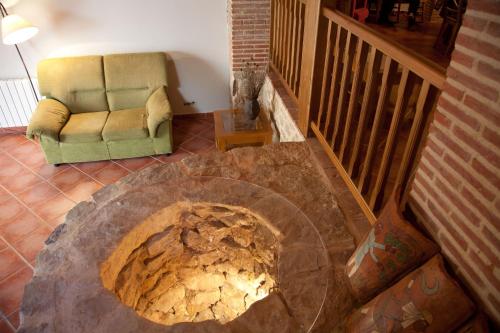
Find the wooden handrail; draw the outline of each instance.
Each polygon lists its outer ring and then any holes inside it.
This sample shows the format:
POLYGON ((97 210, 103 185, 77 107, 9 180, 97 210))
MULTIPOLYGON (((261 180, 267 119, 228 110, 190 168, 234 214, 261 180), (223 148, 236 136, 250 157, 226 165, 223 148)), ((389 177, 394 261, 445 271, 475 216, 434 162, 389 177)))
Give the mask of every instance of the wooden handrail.
POLYGON ((299 106, 298 126, 306 136, 310 129, 316 136, 368 219, 372 224, 376 220, 375 214, 394 189, 401 187, 405 195, 410 187, 409 181, 424 135, 424 131, 435 107, 437 97, 445 82, 445 69, 365 25, 335 10, 322 6, 324 0, 272 0, 272 18, 271 69, 275 71, 292 98, 299 106))
POLYGON ((349 188, 370 222, 375 221, 375 212, 379 210, 394 189, 401 187, 404 193, 408 192, 411 171, 417 158, 417 152, 423 141, 423 130, 431 117, 437 97, 445 82, 445 70, 436 64, 395 42, 388 40, 385 36, 337 11, 323 7, 316 13, 322 19, 317 36, 320 43, 315 55, 320 62, 303 65, 315 69, 315 77, 312 81, 317 92, 311 99, 315 120, 311 119, 311 128, 349 188), (410 123, 405 121, 407 115, 410 123))
POLYGON ((272 25, 271 38, 271 65, 283 80, 286 86, 295 98, 298 98, 300 89, 300 69, 303 44, 305 22, 304 17, 308 0, 271 0, 271 19, 272 25))
POLYGON ((405 66, 410 70, 429 82, 439 89, 442 89, 446 78, 444 69, 435 63, 407 48, 395 42, 389 40, 383 35, 366 25, 362 24, 348 16, 338 11, 323 7, 322 10, 322 15, 328 19, 341 26, 385 54, 388 55, 397 62, 405 66))

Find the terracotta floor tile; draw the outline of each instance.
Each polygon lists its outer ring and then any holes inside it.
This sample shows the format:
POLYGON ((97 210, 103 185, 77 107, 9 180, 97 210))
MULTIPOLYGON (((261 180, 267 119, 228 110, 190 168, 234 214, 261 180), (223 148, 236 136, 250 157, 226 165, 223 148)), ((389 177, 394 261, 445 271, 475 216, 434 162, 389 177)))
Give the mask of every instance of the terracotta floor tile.
POLYGON ((208 140, 215 141, 215 131, 213 127, 212 128, 208 128, 198 134, 198 136, 208 140))
POLYGON ((9 276, 27 266, 27 264, 23 261, 19 255, 10 248, 6 248, 0 252, 0 281, 1 281, 9 276))
POLYGON ((15 311, 14 313, 9 316, 7 318, 11 324, 15 329, 17 329, 19 328, 20 320, 19 315, 19 311, 15 311))
POLYGON ((212 126, 214 126, 214 119, 213 114, 209 114, 211 115, 207 117, 201 120, 201 121, 206 123, 212 126))
MULTIPOLYGON (((211 126, 205 122, 195 121, 181 121, 177 126, 177 128, 184 132, 188 134, 195 135, 199 134, 201 132, 207 128, 207 126, 211 126)), ((175 127, 174 129, 174 136, 175 134, 175 127)))
POLYGON ((65 222, 66 213, 61 215, 49 221, 46 222, 54 228, 55 228, 61 224, 65 222))
POLYGON ((42 181, 44 182, 35 185, 17 194, 16 196, 29 207, 37 205, 42 202, 47 200, 61 193, 58 189, 46 181, 42 181))
POLYGON ((0 138, 0 149, 3 149, 8 150, 16 147, 22 144, 27 142, 28 140, 25 136, 21 135, 1 135, 0 138))
POLYGON ((20 162, 18 162, 13 158, 7 154, 6 153, 2 153, 1 155, 0 153, 0 169, 2 169, 9 168, 10 166, 18 164, 20 162))
POLYGON ((7 243, 5 243, 1 238, 0 241, 0 251, 6 248, 7 248, 7 243))
POLYGON ((95 173, 91 174, 91 176, 100 182, 106 185, 111 184, 115 182, 125 176, 129 174, 128 170, 115 163, 113 163, 95 173))
POLYGON ((0 281, 0 309, 5 315, 9 316, 19 309, 24 291, 25 285, 31 280, 33 273, 31 269, 27 266, 25 268, 15 274, 4 280, 0 281))
POLYGON ((0 182, 5 188, 14 193, 18 193, 24 191, 25 189, 43 181, 43 178, 40 177, 27 168, 18 163, 12 164, 4 168, 0 167, 0 182))
POLYGON ((44 226, 37 229, 23 239, 16 242, 12 244, 14 247, 28 262, 33 263, 37 255, 44 246, 44 241, 48 238, 52 231, 49 227, 44 226))
POLYGON ((193 154, 180 148, 178 148, 174 153, 169 156, 165 155, 154 156, 156 157, 153 157, 163 163, 168 163, 175 162, 181 160, 186 157, 190 156, 194 155, 193 154))
MULTIPOLYGON (((160 160, 154 158, 155 157, 152 157, 153 159, 153 163, 152 163, 148 165, 144 168, 142 169, 153 167, 157 165, 162 164, 162 162, 158 161, 160 160)), ((163 156, 167 156, 165 155, 155 155, 159 157, 163 156)))
POLYGON ((75 206, 75 203, 69 199, 62 193, 50 199, 31 208, 33 211, 46 221, 52 220, 62 215, 67 213, 69 210, 75 206))
POLYGON ((0 186, 0 206, 7 201, 12 198, 11 194, 10 194, 0 186))
POLYGON ((0 320, 0 333, 15 333, 15 332, 7 322, 3 320, 0 320))
POLYGON ((4 237, 7 242, 13 243, 24 238, 38 228, 45 225, 40 219, 27 210, 26 210, 16 218, 16 219, 4 224, 0 225, 0 235, 4 237))
POLYGON ((142 169, 147 166, 153 163, 154 159, 148 156, 148 157, 131 158, 127 159, 115 160, 115 162, 119 164, 121 166, 131 171, 136 171, 142 169))
POLYGON ((212 146, 200 153, 200 155, 203 155, 218 151, 217 146, 216 148, 215 142, 212 146))
POLYGON ((0 225, 2 225, 11 221, 13 221, 19 216, 26 211, 26 210, 25 206, 18 201, 13 197, 11 197, 11 198, 0 204, 0 225))
POLYGON ((173 132, 173 137, 174 147, 178 148, 181 144, 190 139, 195 135, 191 134, 185 132, 180 129, 174 129, 173 132))
POLYGON ((184 142, 181 146, 181 148, 188 151, 192 153, 202 153, 206 151, 211 148, 214 144, 214 142, 213 141, 198 137, 196 137, 184 142))
POLYGON ((113 163, 112 161, 97 161, 93 162, 73 163, 73 167, 77 168, 87 174, 92 174, 113 163))
POLYGON ((45 156, 40 146, 33 142, 29 141, 11 150, 9 149, 8 153, 14 158, 28 167, 41 165, 46 164, 45 156))
POLYGON ((47 164, 45 161, 39 165, 35 165, 29 166, 30 169, 37 174, 42 177, 46 179, 47 179, 71 167, 71 165, 69 164, 62 164, 58 166, 57 167, 51 164, 47 164))
POLYGON ((94 193, 103 187, 103 185, 89 178, 89 179, 84 181, 77 184, 72 188, 64 192, 69 198, 77 203, 79 202, 88 200, 91 196, 94 193))
POLYGON ((77 185, 84 182, 88 182, 92 180, 91 178, 79 170, 72 167, 48 179, 49 182, 55 186, 60 190, 64 192, 73 189, 77 185))

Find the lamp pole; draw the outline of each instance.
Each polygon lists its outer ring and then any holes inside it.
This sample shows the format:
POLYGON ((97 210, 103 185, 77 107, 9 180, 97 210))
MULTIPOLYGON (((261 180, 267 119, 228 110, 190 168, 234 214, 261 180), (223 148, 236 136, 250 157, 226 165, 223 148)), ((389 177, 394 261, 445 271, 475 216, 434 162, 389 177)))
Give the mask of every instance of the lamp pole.
MULTIPOLYGON (((21 53, 17 44, 14 44, 14 45, 23 65, 24 68, 28 77, 31 88, 34 95, 34 97, 37 102, 39 101, 37 93, 32 81, 30 74, 23 57, 21 53)), ((0 1, 0 12, 3 18, 9 15, 6 9, 2 3, 0 1)))

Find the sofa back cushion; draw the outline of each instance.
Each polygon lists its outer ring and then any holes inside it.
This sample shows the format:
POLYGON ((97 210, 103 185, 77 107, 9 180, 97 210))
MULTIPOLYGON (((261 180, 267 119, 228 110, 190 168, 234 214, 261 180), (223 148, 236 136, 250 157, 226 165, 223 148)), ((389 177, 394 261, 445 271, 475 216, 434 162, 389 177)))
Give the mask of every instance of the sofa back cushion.
POLYGON ((137 53, 108 55, 103 57, 107 99, 111 111, 144 107, 149 96, 158 88, 167 84, 166 58, 164 53, 157 52, 155 53, 137 53))
POLYGON ((61 102, 67 106, 71 113, 93 112, 98 111, 105 111, 109 109, 106 97, 102 57, 100 56, 85 56, 81 57, 52 58, 41 61, 38 65, 38 80, 41 95, 46 97, 55 99, 61 102))

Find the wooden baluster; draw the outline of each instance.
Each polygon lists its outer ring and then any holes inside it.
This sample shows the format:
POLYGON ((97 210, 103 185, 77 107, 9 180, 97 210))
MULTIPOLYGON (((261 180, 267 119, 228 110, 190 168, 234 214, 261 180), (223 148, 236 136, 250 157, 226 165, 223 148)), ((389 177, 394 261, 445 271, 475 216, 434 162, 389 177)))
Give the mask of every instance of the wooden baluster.
POLYGON ((272 12, 271 11, 272 29, 272 35, 271 33, 272 38, 271 45, 271 50, 272 62, 275 66, 276 64, 276 53, 277 47, 276 49, 277 35, 277 17, 278 17, 276 12, 277 2, 276 0, 271 0, 272 8, 271 6, 272 12))
POLYGON ((398 89, 397 98, 384 150, 382 157, 381 164, 379 168, 375 184, 371 192, 369 202, 369 207, 373 210, 377 201, 381 189, 386 182, 387 177, 390 170, 389 165, 395 149, 396 140, 399 130, 399 125, 404 111, 407 107, 407 103, 412 91, 412 81, 408 68, 404 67, 398 89))
POLYGON ((342 162, 347 145, 350 133, 350 129, 353 115, 357 106, 361 84, 363 77, 365 69, 366 61, 365 61, 369 47, 369 45, 365 43, 360 39, 357 46, 355 62, 354 63, 354 76, 352 85, 351 90, 350 98, 345 124, 345 128, 342 142, 339 157, 340 162, 342 162))
POLYGON ((353 176, 354 167, 357 160, 362 138, 365 132, 367 116, 374 96, 377 91, 378 86, 377 77, 379 73, 382 57, 382 53, 372 46, 371 49, 368 62, 369 64, 366 82, 360 114, 354 143, 350 159, 348 170, 349 175, 353 176))
POLYGON ((288 61, 288 57, 289 35, 289 21, 290 21, 289 17, 290 9, 289 11, 290 0, 285 0, 284 23, 284 47, 283 62, 283 66, 281 72, 282 76, 285 80, 286 82, 287 73, 288 61))
POLYGON ((324 109, 324 105, 326 97, 325 92, 326 94, 326 89, 328 82, 329 69, 330 65, 331 57, 331 39, 332 25, 332 21, 328 20, 327 36, 326 37, 327 39, 325 55, 323 72, 322 85, 319 109, 317 121, 317 125, 320 129, 321 124, 321 120, 323 113, 324 109))
POLYGON ((370 135, 368 148, 360 178, 358 181, 358 189, 361 194, 364 188, 367 175, 370 170, 377 143, 379 129, 386 104, 387 97, 390 92, 394 75, 397 70, 397 63, 393 61, 389 56, 386 56, 380 90, 374 119, 370 135))
POLYGON ((336 116, 334 125, 334 129, 331 142, 331 148, 335 151, 336 140, 341 123, 342 117, 345 107, 345 100, 347 93, 347 88, 350 83, 350 79, 352 72, 352 67, 353 55, 356 45, 358 38, 349 31, 347 37, 344 53, 343 63, 343 67, 338 100, 336 111, 336 116))
MULTIPOLYGON (((418 165, 415 163, 421 155, 422 151, 424 147, 423 143, 428 134, 429 127, 433 117, 433 114, 436 108, 440 93, 440 90, 433 86, 431 82, 426 79, 422 84, 422 88, 423 90, 427 82, 430 84, 426 94, 427 96, 426 101, 424 102, 422 119, 423 123, 419 126, 423 126, 421 134, 414 134, 418 137, 420 137, 420 141, 415 143, 410 154, 410 163, 407 168, 409 168, 411 163, 411 169, 401 176, 401 181, 404 185, 401 190, 400 210, 403 211, 408 200, 409 193, 411 189, 410 185, 415 175, 418 165)), ((419 100, 417 102, 417 109, 420 100, 421 96, 419 96, 419 100)), ((424 92, 422 89, 420 95, 424 92)), ((420 132, 418 128, 416 132, 420 132)), ((416 115, 414 121, 416 121, 416 115)), ((408 141, 410 143, 410 137, 408 141)))
POLYGON ((271 9, 270 16, 270 30, 270 63, 272 63, 274 59, 273 51, 273 47, 274 35, 273 37, 274 29, 274 21, 273 23, 274 17, 274 1, 272 0, 270 0, 271 9))
POLYGON ((298 36, 298 45, 296 54, 295 69, 296 76, 295 77, 295 81, 293 85, 293 91, 295 92, 295 96, 299 98, 300 75, 301 56, 303 47, 304 29, 304 23, 305 5, 299 2, 300 9, 298 14, 299 18, 299 27, 297 32, 298 36))
POLYGON ((283 0, 279 0, 278 3, 278 10, 279 8, 278 15, 279 13, 278 22, 278 39, 279 37, 278 44, 278 59, 277 68, 281 75, 281 70, 283 58, 283 19, 284 15, 283 6, 283 0))
POLYGON ((313 104, 313 86, 321 81, 315 79, 321 75, 316 69, 316 52, 318 45, 318 39, 319 23, 321 16, 322 0, 307 0, 305 8, 302 52, 299 56, 302 59, 300 63, 300 79, 298 95, 298 104, 300 112, 298 113, 297 124, 299 129, 303 135, 307 137, 310 127, 311 116, 318 110, 312 110, 313 104))
POLYGON ((333 105, 335 93, 337 82, 342 65, 341 56, 344 52, 345 43, 344 32, 345 30, 339 25, 337 29, 337 33, 334 54, 334 62, 332 70, 332 78, 330 87, 328 104, 327 111, 327 116, 325 124, 325 128, 323 130, 323 134, 326 140, 327 139, 329 130, 331 117, 333 112, 333 105))
POLYGON ((416 106, 415 113, 409 135, 402 158, 396 178, 394 188, 396 188, 402 183, 404 178, 407 173, 410 162, 413 157, 417 142, 418 135, 421 130, 424 114, 424 110, 429 93, 430 89, 430 84, 428 81, 424 80, 421 87, 418 98, 416 106))
POLYGON ((275 60, 273 63, 276 69, 279 67, 279 47, 280 37, 279 33, 280 15, 280 8, 279 6, 280 0, 274 0, 275 2, 275 6, 276 12, 275 10, 276 15, 275 22, 276 22, 275 33, 276 37, 274 45, 275 51, 274 49, 275 55, 275 60))
POLYGON ((287 19, 287 32, 286 30, 287 37, 286 56, 286 60, 285 71, 283 72, 283 76, 289 87, 290 85, 290 72, 291 56, 293 39, 292 32, 292 24, 293 4, 293 0, 287 0, 288 5, 288 9, 286 13, 287 19))
POLYGON ((294 70, 295 66, 295 55, 297 44, 297 35, 296 31, 297 27, 297 0, 292 0, 293 2, 293 9, 292 16, 293 20, 292 27, 292 45, 290 55, 290 72, 288 82, 289 82, 289 86, 292 90, 293 92, 293 86, 295 74, 294 70))
POLYGON ((286 45, 286 16, 287 8, 286 1, 288 0, 281 0, 282 6, 282 22, 281 43, 281 62, 279 70, 282 77, 284 71, 286 55, 285 53, 286 45))
POLYGON ((291 62, 291 51, 293 38, 292 31, 292 19, 293 9, 292 4, 293 0, 288 0, 288 8, 289 6, 287 13, 288 20, 287 27, 287 38, 286 65, 286 69, 284 73, 284 77, 285 77, 288 84, 290 87, 290 83, 291 83, 289 79, 291 62))

